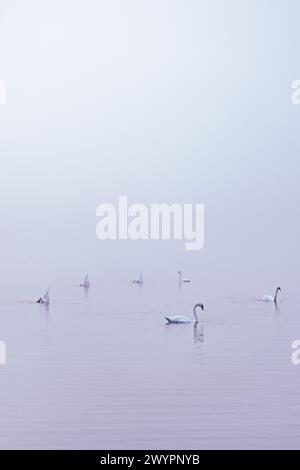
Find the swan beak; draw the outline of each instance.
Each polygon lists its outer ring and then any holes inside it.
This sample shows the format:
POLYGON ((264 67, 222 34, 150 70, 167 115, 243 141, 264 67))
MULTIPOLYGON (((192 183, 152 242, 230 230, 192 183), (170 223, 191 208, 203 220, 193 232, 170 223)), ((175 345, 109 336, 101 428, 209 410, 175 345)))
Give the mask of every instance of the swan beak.
POLYGON ((202 304, 201 308, 204 312, 204 306, 202 304))

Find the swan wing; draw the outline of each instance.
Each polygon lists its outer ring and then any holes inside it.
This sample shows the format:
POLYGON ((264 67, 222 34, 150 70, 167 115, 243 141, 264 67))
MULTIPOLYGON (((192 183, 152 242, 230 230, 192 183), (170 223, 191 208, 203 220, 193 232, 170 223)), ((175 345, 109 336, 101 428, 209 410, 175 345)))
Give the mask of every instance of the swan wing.
POLYGON ((274 300, 274 298, 270 295, 265 295, 262 297, 262 301, 267 302, 273 302, 274 300))

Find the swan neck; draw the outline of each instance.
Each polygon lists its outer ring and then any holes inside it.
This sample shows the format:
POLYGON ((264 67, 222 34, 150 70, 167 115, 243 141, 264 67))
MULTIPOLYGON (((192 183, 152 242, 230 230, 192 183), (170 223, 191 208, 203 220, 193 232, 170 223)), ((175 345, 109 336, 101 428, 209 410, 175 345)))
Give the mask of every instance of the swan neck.
POLYGON ((278 293, 280 289, 278 288, 277 287, 274 299, 274 302, 277 303, 277 299, 278 293))
POLYGON ((197 314, 197 306, 194 306, 193 311, 194 316, 197 323, 199 320, 197 314))

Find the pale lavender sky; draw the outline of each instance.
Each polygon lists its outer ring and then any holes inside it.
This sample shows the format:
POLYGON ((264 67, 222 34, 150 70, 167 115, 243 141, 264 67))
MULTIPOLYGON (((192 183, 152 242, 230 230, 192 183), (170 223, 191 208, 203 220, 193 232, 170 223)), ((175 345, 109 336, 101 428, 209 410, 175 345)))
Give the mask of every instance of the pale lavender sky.
POLYGON ((230 286, 233 278, 255 283, 258 275, 265 291, 282 282, 292 290, 297 288, 299 276, 299 140, 300 108, 291 104, 291 82, 300 78, 299 55, 299 1, 240 1, 92 0, 0 1, 0 78, 7 82, 9 104, 0 107, 0 152, 1 276, 6 282, 26 275, 48 285, 56 280, 73 280, 86 271, 93 277, 112 276, 122 279, 142 269, 148 276, 169 277, 179 268, 194 274, 200 269, 210 278, 230 286), (197 202, 206 204, 206 244, 202 253, 186 253, 182 242, 101 242, 96 239, 96 207, 103 202, 115 202, 120 194, 127 194, 131 202, 197 202))

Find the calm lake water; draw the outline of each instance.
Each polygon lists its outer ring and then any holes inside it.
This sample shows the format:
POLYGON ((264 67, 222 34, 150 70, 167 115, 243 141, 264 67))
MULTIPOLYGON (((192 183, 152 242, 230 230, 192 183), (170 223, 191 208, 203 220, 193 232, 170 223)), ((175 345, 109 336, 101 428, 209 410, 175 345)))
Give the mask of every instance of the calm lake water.
POLYGON ((99 449, 130 448, 161 449, 300 448, 300 368, 291 364, 291 342, 299 336, 300 320, 296 300, 283 295, 278 310, 272 305, 255 300, 262 292, 241 293, 239 297, 216 295, 214 286, 206 286, 205 296, 196 281, 180 288, 177 283, 149 282, 142 287, 128 283, 94 283, 86 294, 82 288, 70 285, 51 286, 52 303, 49 308, 29 302, 39 293, 26 285, 19 289, 19 297, 12 291, 1 289, 0 338, 7 344, 7 365, 0 367, 0 447, 30 449, 99 449), (206 305, 198 325, 165 325, 163 313, 192 314, 192 305, 200 300, 206 305))

